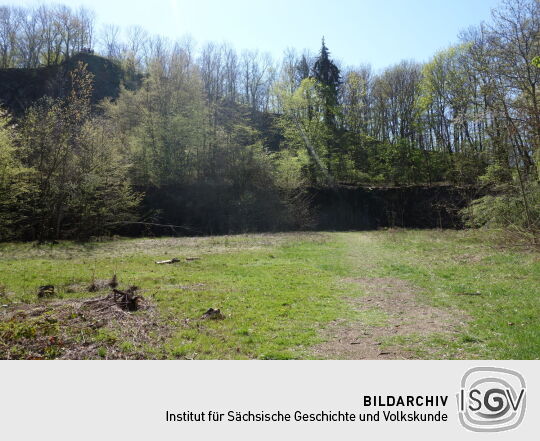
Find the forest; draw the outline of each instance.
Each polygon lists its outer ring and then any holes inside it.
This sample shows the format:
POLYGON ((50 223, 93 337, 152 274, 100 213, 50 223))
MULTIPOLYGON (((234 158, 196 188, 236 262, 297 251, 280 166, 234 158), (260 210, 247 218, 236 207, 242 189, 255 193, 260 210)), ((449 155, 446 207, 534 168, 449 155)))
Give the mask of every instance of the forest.
POLYGON ((198 46, 187 37, 174 42, 136 26, 124 30, 113 24, 97 28, 95 14, 89 9, 73 9, 65 5, 36 7, 0 6, 0 202, 0 240, 33 240, 42 242, 72 239, 83 241, 114 234, 143 234, 161 227, 161 234, 203 234, 313 229, 314 188, 337 193, 343 187, 381 188, 430 187, 475 188, 477 193, 459 212, 464 226, 501 228, 530 243, 538 243, 540 226, 540 2, 533 0, 504 0, 489 21, 461 32, 455 43, 423 64, 407 59, 376 73, 369 65, 342 66, 331 53, 331 41, 323 38, 317 53, 288 48, 279 60, 257 49, 239 52, 227 43, 211 42, 198 46), (8 83, 19 78, 44 79, 31 93, 14 96, 8 83))

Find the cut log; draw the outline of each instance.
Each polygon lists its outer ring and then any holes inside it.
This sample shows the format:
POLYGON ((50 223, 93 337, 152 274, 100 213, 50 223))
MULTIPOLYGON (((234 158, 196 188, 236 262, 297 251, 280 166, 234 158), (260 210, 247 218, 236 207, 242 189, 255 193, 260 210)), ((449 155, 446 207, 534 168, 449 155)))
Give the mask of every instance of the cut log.
POLYGON ((43 285, 45 286, 40 286, 37 294, 39 298, 47 297, 51 297, 54 296, 54 292, 55 288, 54 285, 43 285))
POLYGON ((220 309, 209 308, 201 317, 201 319, 205 319, 220 320, 224 319, 225 317, 220 311, 220 309))
POLYGON ((180 259, 176 258, 174 258, 172 259, 160 261, 157 261, 154 263, 159 264, 171 264, 180 262, 180 259))

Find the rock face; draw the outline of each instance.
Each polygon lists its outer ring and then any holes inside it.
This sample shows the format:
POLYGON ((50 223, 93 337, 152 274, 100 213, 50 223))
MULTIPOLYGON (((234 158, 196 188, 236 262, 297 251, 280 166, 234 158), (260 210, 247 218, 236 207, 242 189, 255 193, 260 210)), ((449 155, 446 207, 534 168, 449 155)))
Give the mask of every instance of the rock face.
POLYGON ((368 230, 387 227, 420 228, 463 228, 462 221, 458 212, 474 199, 483 196, 486 192, 476 187, 458 187, 451 185, 412 185, 414 186, 391 187, 340 186, 334 189, 327 188, 311 189, 312 198, 315 215, 315 222, 318 229, 327 230, 368 230))
POLYGON ((61 64, 34 69, 0 69, 0 105, 16 117, 22 116, 27 108, 39 99, 45 96, 49 96, 54 98, 63 97, 67 94, 70 88, 70 78, 69 73, 80 61, 86 64, 89 71, 94 74, 94 89, 92 99, 95 104, 105 98, 117 98, 122 84, 129 89, 136 88, 142 79, 138 76, 131 76, 122 69, 117 63, 102 57, 86 53, 79 53, 61 64))
MULTIPOLYGON (((413 186, 395 187, 340 186, 334 188, 309 188, 309 197, 312 219, 311 228, 315 230, 345 231, 350 230, 371 230, 381 228, 416 228, 423 229, 444 228, 459 229, 464 227, 459 211, 466 207, 472 200, 485 195, 488 190, 475 187, 459 187, 451 185, 411 185, 413 186)), ((264 207, 258 213, 267 213, 267 216, 247 216, 233 204, 224 203, 235 199, 229 194, 233 191, 225 185, 216 186, 209 188, 203 184, 188 186, 163 186, 158 189, 147 189, 142 204, 145 211, 160 211, 158 222, 164 225, 189 225, 189 230, 178 230, 177 234, 192 235, 203 234, 232 234, 248 231, 253 232, 276 231, 274 212, 264 207)), ((129 227, 122 230, 119 234, 130 236, 139 236, 148 233, 142 228, 129 227)), ((167 235, 171 232, 170 228, 160 228, 156 227, 151 229, 152 233, 158 235, 167 235)), ((286 225, 282 228, 290 230, 295 227, 286 225)))

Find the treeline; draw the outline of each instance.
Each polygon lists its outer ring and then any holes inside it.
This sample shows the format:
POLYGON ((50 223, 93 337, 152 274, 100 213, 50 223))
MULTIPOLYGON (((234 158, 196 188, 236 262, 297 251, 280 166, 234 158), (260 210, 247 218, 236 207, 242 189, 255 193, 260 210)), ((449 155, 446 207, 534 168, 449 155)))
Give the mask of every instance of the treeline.
POLYGON ((95 20, 94 13, 84 8, 75 10, 65 5, 43 5, 35 8, 30 8, 15 6, 0 6, 0 68, 33 68, 58 64, 78 52, 90 49, 94 44, 95 20))
POLYGON ((269 153, 263 143, 264 137, 254 128, 253 115, 242 106, 209 106, 199 73, 188 52, 179 50, 155 61, 149 66, 140 88, 132 91, 123 88, 117 100, 102 102, 96 109, 91 102, 93 76, 82 61, 70 74, 71 90, 65 97, 40 99, 15 125, 6 114, 0 115, 0 235, 2 239, 23 239, 45 241, 69 238, 83 240, 132 227, 132 231, 142 233, 141 226, 155 227, 166 222, 170 224, 161 231, 168 233, 217 233, 302 228, 309 220, 302 181, 276 156, 269 153))
POLYGON ((93 109, 87 99, 92 79, 83 65, 74 72, 72 94, 59 100, 44 100, 31 108, 15 128, 7 115, 1 128, 0 183, 0 213, 4 235, 29 238, 89 237, 132 222, 160 223, 164 218, 183 228, 200 228, 207 232, 228 232, 254 229, 299 228, 310 225, 309 204, 305 189, 310 186, 348 184, 431 184, 445 181, 460 185, 489 185, 491 195, 476 202, 463 214, 471 225, 490 224, 514 229, 534 239, 540 226, 539 170, 540 108, 538 86, 540 78, 540 3, 534 0, 506 0, 493 14, 492 20, 462 33, 458 44, 435 55, 427 64, 405 61, 376 74, 368 65, 355 68, 341 66, 332 59, 324 41, 318 55, 287 50, 281 61, 256 51, 238 52, 228 44, 207 43, 197 51, 189 38, 174 43, 133 26, 124 34, 111 24, 96 32, 92 12, 60 6, 29 9, 0 6, 0 48, 3 67, 36 67, 62 62, 79 52, 94 49, 127 71, 141 75, 143 85, 136 90, 122 90, 118 98, 93 109), (274 123, 272 129, 257 122, 266 116, 274 123), (135 209, 142 199, 144 212, 135 209))

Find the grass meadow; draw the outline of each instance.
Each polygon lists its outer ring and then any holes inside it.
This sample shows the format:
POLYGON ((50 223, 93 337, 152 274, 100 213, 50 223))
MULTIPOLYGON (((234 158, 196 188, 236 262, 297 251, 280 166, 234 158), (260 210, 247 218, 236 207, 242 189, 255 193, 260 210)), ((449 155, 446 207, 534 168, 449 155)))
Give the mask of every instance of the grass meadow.
MULTIPOLYGON (((253 234, 220 237, 123 239, 83 244, 68 242, 51 245, 9 243, 0 245, 0 358, 69 358, 266 359, 352 358, 315 349, 321 345, 332 346, 332 337, 327 330, 345 327, 358 338, 371 338, 387 358, 476 359, 540 359, 540 261, 538 251, 505 245, 496 232, 480 231, 383 230, 374 232, 253 234), (109 280, 116 273, 120 290, 135 284, 149 309, 115 316, 92 315, 80 309, 86 300, 106 295, 110 289, 103 283, 99 292, 88 291, 92 283, 109 280), (459 317, 449 332, 420 325, 427 311, 440 311, 431 317, 459 317), (400 290, 376 293, 378 280, 406 282, 410 299, 404 309, 399 301, 400 290), (355 306, 355 299, 367 300, 373 294, 394 297, 399 307, 388 308, 389 303, 378 301, 368 308, 355 306), (55 285, 55 297, 39 299, 36 294, 40 285, 55 285), (223 320, 201 320, 201 316, 211 307, 221 309, 223 320), (376 334, 391 323, 402 332, 376 334), (155 262, 178 257, 179 263, 159 265, 155 262)), ((376 358, 361 352, 361 346, 353 358, 376 358)))

